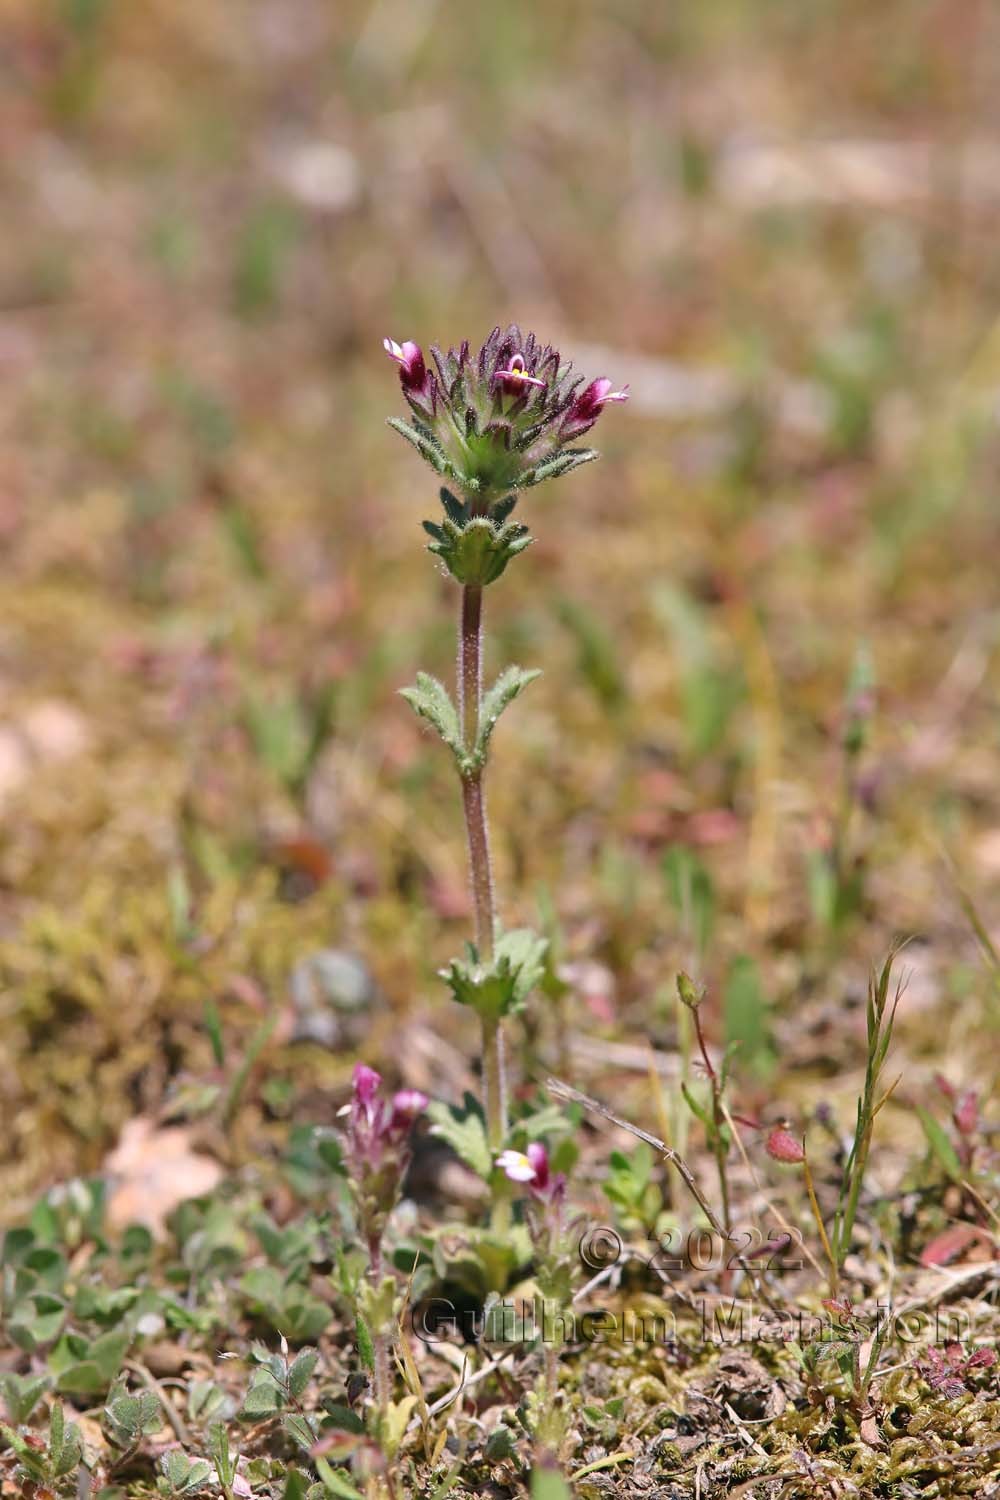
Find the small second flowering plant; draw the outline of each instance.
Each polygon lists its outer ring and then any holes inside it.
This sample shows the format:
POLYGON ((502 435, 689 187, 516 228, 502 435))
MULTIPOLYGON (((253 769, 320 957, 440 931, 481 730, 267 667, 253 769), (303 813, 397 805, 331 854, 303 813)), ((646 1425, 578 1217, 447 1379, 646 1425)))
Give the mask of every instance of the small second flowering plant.
POLYGON ((411 1136, 414 1125, 429 1104, 428 1097, 418 1090, 400 1090, 388 1101, 381 1093, 382 1078, 374 1069, 359 1063, 354 1069, 351 1101, 346 1108, 345 1161, 360 1232, 368 1251, 373 1277, 379 1278, 382 1266, 382 1241, 387 1221, 398 1200, 411 1157, 411 1136))
POLYGON ((565 1220, 566 1179, 564 1174, 553 1169, 546 1146, 540 1142, 531 1142, 523 1153, 509 1148, 500 1154, 496 1164, 510 1182, 525 1188, 529 1198, 527 1221, 534 1252, 534 1277, 541 1300, 540 1340, 544 1359, 545 1381, 542 1399, 536 1402, 533 1423, 536 1435, 543 1448, 554 1452, 558 1449, 563 1433, 562 1415, 557 1406, 559 1391, 558 1360, 563 1335, 565 1314, 571 1306, 574 1257, 570 1251, 565 1220))
POLYGON ((614 390, 607 377, 585 382, 553 347, 514 326, 494 329, 475 354, 467 341, 445 352, 432 346, 430 362, 416 342, 385 339, 385 351, 396 364, 410 417, 388 419, 447 484, 439 490, 444 515, 423 525, 430 538, 429 548, 461 587, 456 701, 442 682, 423 672, 404 694, 416 712, 426 719, 453 753, 461 782, 475 920, 475 939, 462 959, 455 959, 443 974, 455 999, 476 1009, 483 1027, 483 1070, 488 1143, 493 1153, 502 1149, 507 1137, 506 1085, 502 1021, 520 1007, 543 974, 546 942, 528 929, 503 930, 497 916, 483 785, 492 734, 503 711, 539 673, 512 665, 505 668, 485 693, 482 686, 482 594, 532 542, 527 526, 512 518, 520 492, 566 474, 599 456, 593 448, 577 446, 607 406, 627 400, 627 390, 614 390))
POLYGON ((359 1233, 368 1253, 368 1279, 358 1293, 358 1314, 371 1341, 378 1431, 383 1442, 387 1438, 390 1403, 390 1372, 389 1357, 395 1323, 396 1291, 394 1279, 384 1271, 382 1243, 389 1217, 398 1202, 411 1157, 413 1128, 428 1106, 428 1097, 418 1090, 401 1090, 388 1099, 381 1094, 382 1077, 372 1068, 359 1063, 354 1069, 352 1095, 344 1110, 344 1161, 359 1233))

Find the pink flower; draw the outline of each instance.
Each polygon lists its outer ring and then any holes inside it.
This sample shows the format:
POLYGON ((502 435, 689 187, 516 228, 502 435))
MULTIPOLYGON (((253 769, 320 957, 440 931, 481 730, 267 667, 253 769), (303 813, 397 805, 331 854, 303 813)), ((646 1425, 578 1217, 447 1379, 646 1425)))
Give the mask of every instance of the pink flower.
POLYGON ((426 381, 427 371, 422 351, 419 345, 412 341, 405 341, 400 344, 388 337, 383 340, 383 346, 387 354, 400 365, 400 378, 404 389, 414 390, 421 389, 426 381))
POLYGON ((528 1145, 526 1153, 506 1149, 497 1159, 497 1165, 511 1181, 527 1184, 535 1197, 543 1201, 554 1202, 560 1198, 565 1187, 565 1175, 551 1173, 547 1150, 543 1144, 535 1142, 528 1145))
POLYGON ((352 1077, 354 1099, 353 1104, 358 1113, 371 1123, 375 1114, 375 1106, 377 1094, 382 1082, 381 1074, 364 1064, 360 1063, 355 1066, 352 1077))
POLYGON ((594 425, 605 404, 626 402, 629 398, 628 387, 618 391, 612 391, 612 382, 605 376, 593 381, 574 397, 562 421, 560 433, 563 440, 569 440, 580 436, 594 425))
POLYGON ((961 1134, 970 1135, 975 1131, 978 1123, 978 1093, 974 1090, 966 1090, 959 1096, 953 1112, 954 1123, 961 1134))
POLYGON ((527 1148, 527 1157, 533 1169, 534 1175, 534 1186, 541 1191, 548 1188, 551 1180, 547 1150, 542 1143, 530 1143, 527 1148))
POLYGON ((390 338, 384 338, 383 346, 388 355, 399 364, 401 387, 412 408, 423 418, 433 419, 436 413, 438 388, 436 378, 427 368, 420 345, 412 341, 404 341, 401 345, 390 338))
POLYGON ((414 1089, 398 1091, 392 1100, 392 1109, 388 1126, 388 1133, 392 1136, 402 1136, 408 1134, 414 1123, 427 1107, 430 1099, 422 1092, 414 1089))
POLYGON ((520 1183, 533 1183, 535 1179, 535 1169, 527 1155, 513 1150, 505 1150, 497 1159, 497 1165, 505 1174, 509 1180, 520 1183))
POLYGON ((523 355, 516 353, 510 359, 508 366, 495 371, 493 379, 500 382, 505 393, 513 395, 523 395, 525 387, 544 388, 547 382, 528 373, 523 355))

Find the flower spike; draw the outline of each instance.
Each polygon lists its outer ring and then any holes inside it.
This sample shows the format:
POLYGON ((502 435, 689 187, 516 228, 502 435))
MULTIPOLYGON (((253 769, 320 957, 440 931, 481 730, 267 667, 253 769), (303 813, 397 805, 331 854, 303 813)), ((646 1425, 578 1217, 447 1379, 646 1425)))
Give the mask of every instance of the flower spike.
POLYGON ((573 440, 591 428, 606 405, 627 401, 628 389, 613 390, 611 381, 603 377, 585 385, 555 348, 512 325, 505 330, 495 327, 475 355, 466 341, 446 351, 431 345, 432 368, 416 342, 385 339, 385 351, 399 366, 402 391, 416 419, 412 425, 393 418, 391 422, 437 472, 453 482, 471 504, 473 517, 493 520, 493 510, 515 492, 563 474, 598 456, 593 450, 569 447, 573 440))

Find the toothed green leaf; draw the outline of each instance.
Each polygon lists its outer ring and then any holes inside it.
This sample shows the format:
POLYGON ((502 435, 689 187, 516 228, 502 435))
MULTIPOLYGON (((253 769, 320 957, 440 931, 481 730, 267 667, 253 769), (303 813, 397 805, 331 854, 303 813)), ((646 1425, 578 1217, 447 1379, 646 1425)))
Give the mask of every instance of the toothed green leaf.
POLYGON ((509 703, 520 694, 525 687, 541 675, 540 669, 524 669, 516 665, 511 665, 504 669, 491 688, 485 694, 482 701, 476 750, 479 760, 484 762, 491 736, 500 716, 509 703))
POLYGON ((470 1094, 466 1094, 463 1108, 452 1107, 440 1101, 432 1101, 426 1112, 432 1123, 431 1133, 446 1142, 466 1164, 482 1178, 489 1178, 492 1168, 492 1162, 483 1115, 477 1102, 470 1094))
POLYGON ((522 1008, 527 996, 543 977, 547 940, 528 928, 519 928, 501 934, 495 943, 492 961, 481 961, 475 948, 469 945, 466 959, 454 959, 441 976, 449 986, 456 1001, 471 1006, 483 1019, 496 1020, 522 1008))
POLYGON ((460 760, 465 756, 457 711, 444 684, 430 674, 420 672, 413 686, 401 689, 400 694, 413 708, 417 714, 429 722, 437 731, 441 738, 460 760))

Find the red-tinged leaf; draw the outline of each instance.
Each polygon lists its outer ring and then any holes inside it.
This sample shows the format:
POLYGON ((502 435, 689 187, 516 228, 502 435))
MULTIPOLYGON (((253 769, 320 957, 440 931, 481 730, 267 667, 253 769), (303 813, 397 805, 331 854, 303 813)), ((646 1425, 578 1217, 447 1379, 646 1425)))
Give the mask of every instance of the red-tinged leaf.
POLYGON ((304 877, 314 889, 319 889, 332 877, 334 866, 330 851, 323 843, 306 833, 280 841, 274 850, 278 862, 288 873, 304 877))
POLYGON ((313 1457, 332 1455, 338 1458, 348 1457, 357 1451, 367 1441, 364 1434, 338 1429, 327 1433, 315 1443, 310 1451, 313 1457))
POLYGON ((978 1093, 974 1090, 966 1090, 960 1096, 954 1110, 953 1117, 956 1128, 964 1135, 970 1135, 975 1131, 978 1121, 978 1093))
POLYGON ((992 1235, 980 1227, 965 1223, 960 1223, 951 1226, 932 1239, 925 1247, 920 1257, 921 1266, 930 1267, 949 1265, 973 1248, 984 1248, 991 1252, 993 1245, 992 1235))
POLYGON ((943 1074, 936 1072, 933 1076, 933 1080, 935 1085, 939 1091, 949 1102, 953 1102, 956 1096, 954 1088, 943 1074))

